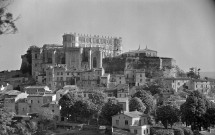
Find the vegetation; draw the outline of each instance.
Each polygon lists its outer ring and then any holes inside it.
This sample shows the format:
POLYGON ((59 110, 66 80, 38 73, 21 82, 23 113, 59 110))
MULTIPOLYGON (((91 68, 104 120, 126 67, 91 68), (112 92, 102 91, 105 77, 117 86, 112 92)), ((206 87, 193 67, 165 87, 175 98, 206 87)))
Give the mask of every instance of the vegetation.
POLYGON ((201 130, 202 127, 207 128, 208 128, 209 125, 207 120, 206 119, 206 118, 211 115, 205 115, 208 110, 208 114, 210 114, 209 112, 213 109, 209 109, 214 106, 213 103, 206 99, 206 98, 203 94, 198 91, 193 91, 187 98, 185 103, 181 105, 181 113, 182 113, 181 117, 182 122, 185 122, 187 126, 191 125, 191 129, 194 130, 201 130))
POLYGON ((168 128, 168 124, 169 125, 172 127, 174 123, 178 122, 180 121, 180 117, 179 110, 177 107, 169 105, 164 105, 162 106, 161 106, 157 109, 156 114, 156 121, 161 121, 161 122, 166 129, 168 128))
POLYGON ((14 120, 13 118, 14 114, 6 111, 7 110, 3 109, 0 114, 0 134, 3 135, 10 135, 14 134, 25 135, 29 135, 35 131, 36 129, 33 124, 34 124, 34 123, 21 120, 17 121, 19 120, 14 120))
POLYGON ((136 97, 132 98, 131 98, 129 102, 129 110, 131 111, 135 111, 136 110, 142 112, 144 112, 146 108, 143 103, 141 99, 136 97))
POLYGON ((112 122, 112 116, 117 114, 122 111, 122 107, 120 106, 115 98, 111 99, 109 99, 105 104, 102 109, 101 114, 101 115, 110 125, 112 122))
POLYGON ((16 32, 17 31, 17 27, 15 25, 15 21, 19 18, 14 19, 13 14, 7 11, 7 7, 11 4, 11 0, 0 0, 0 35, 7 34, 12 34, 16 32))
POLYGON ((137 92, 131 97, 136 97, 140 98, 146 107, 146 109, 144 113, 148 114, 149 113, 153 110, 154 106, 155 106, 153 100, 153 96, 149 93, 143 90, 141 90, 137 92))
POLYGON ((192 67, 191 69, 190 67, 190 71, 187 73, 187 77, 195 79, 199 79, 200 77, 200 71, 201 69, 200 68, 198 69, 192 67))

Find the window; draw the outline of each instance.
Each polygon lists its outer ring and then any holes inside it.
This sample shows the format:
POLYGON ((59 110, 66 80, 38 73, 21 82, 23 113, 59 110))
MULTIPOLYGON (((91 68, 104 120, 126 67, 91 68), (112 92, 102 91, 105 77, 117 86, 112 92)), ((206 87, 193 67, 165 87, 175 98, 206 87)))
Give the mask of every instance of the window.
POLYGON ((57 72, 57 75, 59 75, 59 72, 57 72))
POLYGON ((180 82, 178 82, 178 85, 180 85, 180 82))
POLYGON ((147 127, 147 135, 149 133, 149 129, 147 127))
POLYGON ((119 125, 119 120, 116 120, 116 125, 119 125))
POLYGON ((69 73, 66 74, 69 75, 69 73))
POLYGON ((142 79, 140 79, 140 82, 142 82, 142 79))
POLYGON ((38 102, 39 103, 40 103, 39 99, 38 102))
POLYGON ((145 135, 145 130, 143 130, 144 132, 145 135))
POLYGON ((84 97, 86 97, 86 94, 84 94, 84 97))
POLYGON ((33 103, 33 100, 31 100, 31 103, 33 103))
POLYGON ((140 74, 140 77, 142 77, 142 74, 140 74))
POLYGON ((61 82, 63 79, 63 77, 61 77, 61 82))
POLYGON ((51 111, 54 113, 54 110, 51 111))
POLYGON ((37 59, 37 54, 35 54, 35 59, 37 59))
POLYGON ((63 75, 63 72, 61 72, 61 75, 63 75))
POLYGON ((64 95, 60 94, 60 98, 61 97, 64 95))
POLYGON ((121 79, 121 77, 118 78, 121 79))
POLYGON ((121 84, 121 80, 119 83, 121 84))
POLYGON ((128 120, 125 120, 125 125, 128 125, 128 120))
POLYGON ((137 130, 135 128, 134 133, 137 134, 137 130))

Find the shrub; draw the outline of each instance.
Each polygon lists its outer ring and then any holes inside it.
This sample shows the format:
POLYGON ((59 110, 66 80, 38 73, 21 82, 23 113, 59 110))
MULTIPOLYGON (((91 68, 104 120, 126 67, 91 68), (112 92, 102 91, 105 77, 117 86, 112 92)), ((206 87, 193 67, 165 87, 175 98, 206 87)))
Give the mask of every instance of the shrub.
POLYGON ((182 128, 176 127, 174 129, 174 135, 184 135, 184 130, 182 128))
POLYGON ((184 130, 184 135, 194 135, 192 130, 189 128, 185 127, 181 128, 184 130))
POLYGON ((173 129, 166 129, 159 127, 151 127, 150 130, 150 135, 156 135, 154 134, 159 135, 174 135, 174 133, 173 129))

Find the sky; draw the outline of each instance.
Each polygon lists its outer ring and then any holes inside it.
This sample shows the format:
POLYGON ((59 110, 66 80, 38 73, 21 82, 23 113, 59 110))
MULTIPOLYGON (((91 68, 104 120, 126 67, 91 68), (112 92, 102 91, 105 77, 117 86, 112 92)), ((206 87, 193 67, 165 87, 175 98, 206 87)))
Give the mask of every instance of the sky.
POLYGON ((15 34, 0 35, 0 70, 9 70, 20 69, 21 63, 21 55, 25 54, 30 45, 36 45, 41 47, 45 44, 62 44, 62 35, 65 33, 77 33, 118 37, 122 37, 123 49, 124 52, 132 50, 138 49, 139 45, 143 50, 146 46, 150 49, 158 51, 158 56, 163 57, 170 57, 175 59, 177 65, 185 71, 189 70, 190 67, 196 67, 201 68, 202 71, 215 71, 215 5, 210 0, 14 0, 14 2, 9 6, 8 11, 13 13, 15 17, 20 16, 20 20, 15 21, 19 31, 15 34))

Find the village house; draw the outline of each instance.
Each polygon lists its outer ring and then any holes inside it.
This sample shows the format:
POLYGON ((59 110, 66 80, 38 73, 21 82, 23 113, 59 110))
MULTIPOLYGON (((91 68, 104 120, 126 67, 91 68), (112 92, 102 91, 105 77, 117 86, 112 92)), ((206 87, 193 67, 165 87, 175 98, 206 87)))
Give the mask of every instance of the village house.
POLYGON ((183 90, 186 86, 187 84, 190 80, 190 78, 165 78, 163 81, 166 88, 168 89, 172 89, 176 92, 183 90))
POLYGON ((12 112, 17 113, 16 107, 15 107, 18 100, 22 99, 27 98, 28 94, 27 93, 23 93, 19 91, 15 90, 9 90, 11 91, 7 91, 3 94, 5 94, 4 101, 4 107, 8 112, 12 112))
POLYGON ((150 125, 148 125, 148 115, 144 114, 141 112, 135 111, 129 112, 125 111, 125 112, 112 116, 112 126, 117 128, 130 130, 130 132, 135 134, 138 135, 150 135, 150 125))

